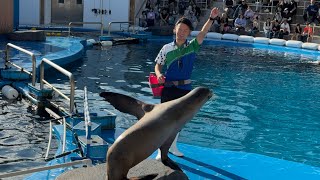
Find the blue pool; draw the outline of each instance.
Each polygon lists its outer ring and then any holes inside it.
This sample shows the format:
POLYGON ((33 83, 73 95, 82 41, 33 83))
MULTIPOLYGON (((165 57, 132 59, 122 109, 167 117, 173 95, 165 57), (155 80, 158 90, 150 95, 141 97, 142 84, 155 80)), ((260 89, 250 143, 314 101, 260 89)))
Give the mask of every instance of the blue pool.
MULTIPOLYGON (((276 47, 274 52, 270 47, 251 48, 247 44, 244 48, 238 45, 229 46, 225 43, 220 42, 218 46, 207 45, 203 47, 198 56, 193 75, 193 86, 208 86, 214 91, 216 98, 208 102, 191 122, 186 125, 181 134, 180 141, 191 144, 214 148, 251 152, 316 166, 320 166, 320 147, 319 143, 320 113, 317 109, 320 105, 319 95, 320 77, 320 67, 313 63, 316 57, 315 51, 309 51, 304 55, 292 54, 298 49, 291 49, 281 52, 276 47)), ((147 76, 154 67, 154 59, 163 44, 157 43, 142 45, 129 45, 113 47, 102 51, 98 50, 87 50, 87 56, 83 61, 82 65, 74 69, 78 88, 82 89, 86 84, 91 92, 98 93, 104 90, 118 91, 151 102, 159 102, 152 98, 147 82, 147 76)), ((135 122, 134 118, 127 115, 118 114, 118 126, 128 127, 135 122)))
MULTIPOLYGON (((215 41, 204 45, 198 55, 193 75, 193 86, 206 86, 213 90, 216 96, 205 105, 191 122, 187 124, 181 133, 179 141, 190 144, 219 149, 250 152, 320 167, 320 145, 319 141, 320 131, 319 111, 320 99, 316 97, 320 96, 320 67, 314 63, 319 55, 317 51, 300 50, 291 48, 283 48, 260 45, 255 46, 243 44, 215 41), (303 51, 303 54, 294 54, 299 51, 303 51)), ((88 50, 85 57, 80 61, 69 64, 66 68, 74 74, 78 93, 82 91, 84 86, 88 86, 90 100, 98 108, 107 106, 98 95, 99 92, 109 90, 123 93, 153 103, 159 103, 158 99, 153 98, 147 82, 148 75, 154 68, 154 59, 164 43, 169 41, 164 40, 160 43, 156 42, 137 45, 125 45, 102 48, 98 47, 88 50)), ((12 109, 17 111, 5 115, 11 119, 18 118, 19 122, 11 123, 6 121, 4 125, 0 125, 0 149, 7 149, 0 151, 0 173, 18 168, 22 168, 44 163, 41 159, 44 155, 47 137, 47 124, 41 125, 31 113, 25 116, 26 111, 19 114, 18 110, 20 106, 27 107, 17 104, 10 104, 0 99, 0 103, 7 104, 1 112, 6 112, 12 109), (23 136, 29 136, 33 138, 20 141, 17 136, 5 134, 9 131, 13 133, 19 132, 23 136), (19 151, 13 151, 8 158, 4 158, 10 149, 14 149, 20 146, 19 151), (32 146, 21 146, 26 140, 36 144, 32 146), (12 145, 10 139, 17 141, 12 145), (30 132, 34 132, 35 136, 30 136, 30 132), (15 162, 24 162, 20 166, 15 162), (7 170, 2 171, 3 167, 7 170)), ((117 126, 122 127, 128 127, 135 122, 135 117, 114 111, 118 115, 117 126)), ((67 84, 68 80, 58 74, 53 70, 49 70, 48 75, 50 82, 54 81, 60 89, 65 88, 60 84, 67 84)), ((0 116, 0 123, 5 120, 0 116)))

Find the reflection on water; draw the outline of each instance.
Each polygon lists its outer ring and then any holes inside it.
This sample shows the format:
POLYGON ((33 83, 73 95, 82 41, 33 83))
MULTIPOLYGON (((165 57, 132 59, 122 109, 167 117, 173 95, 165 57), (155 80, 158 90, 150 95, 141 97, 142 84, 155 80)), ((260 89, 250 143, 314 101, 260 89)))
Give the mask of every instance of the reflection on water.
POLYGON ((41 123, 39 117, 32 114, 28 111, 29 107, 27 102, 21 101, 9 101, 0 96, 0 164, 0 173, 8 172, 18 170, 29 167, 43 165, 45 164, 44 159, 44 154, 46 149, 48 138, 48 124, 44 123, 41 123))
MULTIPOLYGON (((319 112, 320 102, 319 98, 314 98, 320 96, 320 67, 308 62, 313 61, 316 57, 293 54, 262 49, 218 46, 203 46, 197 58, 192 79, 194 86, 206 86, 214 91, 216 97, 209 100, 192 121, 185 126, 181 133, 179 140, 186 143, 221 149, 236 150, 251 152, 288 160, 300 162, 320 167, 320 148, 319 141, 320 131, 319 112)), ((159 103, 158 99, 153 98, 147 82, 149 72, 154 71, 154 59, 161 48, 163 44, 147 44, 143 45, 125 45, 109 47, 102 50, 94 49, 88 50, 84 59, 71 64, 66 68, 74 74, 76 82, 76 100, 81 102, 83 86, 88 86, 90 107, 92 111, 96 108, 105 108, 112 109, 118 116, 116 120, 118 127, 129 127, 136 122, 134 117, 126 114, 122 114, 115 110, 97 95, 102 91, 111 91, 123 93, 151 103, 159 103)), ((0 172, 31 166, 43 163, 42 159, 45 152, 47 135, 47 124, 41 123, 27 111, 27 105, 21 102, 15 102, 14 105, 9 105, 1 109, 0 112, 11 112, 0 116, 0 172)), ((49 82, 55 83, 57 87, 68 93, 68 80, 52 69, 45 73, 49 82)), ((8 103, 4 99, 0 103, 8 103)))

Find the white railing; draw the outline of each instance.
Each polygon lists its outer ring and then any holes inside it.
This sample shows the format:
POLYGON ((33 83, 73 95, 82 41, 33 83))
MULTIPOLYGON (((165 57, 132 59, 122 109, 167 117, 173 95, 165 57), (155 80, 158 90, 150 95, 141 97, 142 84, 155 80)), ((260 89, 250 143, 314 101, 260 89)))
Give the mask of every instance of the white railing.
MULTIPOLYGON (((122 22, 110 22, 108 25, 108 36, 110 36, 111 29, 111 25, 114 24, 120 24, 120 28, 121 28, 121 24, 130 24, 133 22, 129 21, 124 21, 122 22)), ((128 27, 128 32, 129 30, 129 25, 128 27)), ((133 31, 134 33, 134 29, 133 27, 133 31)))
POLYGON ((74 103, 75 87, 75 83, 73 74, 61 67, 49 60, 45 58, 43 58, 40 65, 40 87, 41 91, 44 87, 44 84, 48 85, 51 88, 65 99, 69 101, 69 113, 70 117, 73 113, 74 115, 74 103), (49 65, 57 70, 63 74, 69 77, 70 89, 70 97, 68 97, 59 90, 52 85, 44 79, 44 67, 45 63, 49 65))
POLYGON ((9 43, 6 46, 6 53, 5 66, 9 66, 7 65, 10 64, 15 67, 24 72, 32 76, 32 85, 35 86, 36 76, 36 59, 35 54, 27 50, 13 44, 9 43), (32 64, 32 73, 31 73, 23 68, 17 65, 10 61, 10 52, 9 54, 10 48, 12 48, 29 55, 31 56, 32 64))
POLYGON ((88 167, 92 166, 92 161, 89 159, 82 159, 84 160, 80 160, 66 163, 62 164, 55 165, 49 166, 39 167, 26 170, 23 170, 9 173, 1 174, 0 175, 0 179, 3 178, 8 178, 21 175, 25 175, 27 174, 39 172, 47 170, 57 169, 59 168, 70 167, 75 165, 84 164, 88 166, 88 167))
POLYGON ((72 35, 71 34, 71 28, 72 24, 79 24, 77 25, 86 24, 100 24, 100 32, 101 36, 103 36, 104 26, 103 28, 103 23, 101 22, 71 22, 69 23, 68 32, 68 36, 72 35))
POLYGON ((91 136, 91 125, 92 125, 89 111, 88 102, 87 92, 87 88, 85 85, 84 90, 84 115, 86 131, 86 145, 87 143, 86 152, 86 157, 88 157, 90 153, 91 136))
POLYGON ((63 124, 63 130, 62 147, 62 153, 64 153, 66 148, 66 134, 67 126, 66 122, 65 117, 61 117, 54 112, 50 109, 49 108, 45 108, 46 112, 51 115, 54 119, 49 121, 49 139, 46 153, 45 158, 46 159, 48 159, 49 153, 51 148, 52 138, 52 131, 53 127, 52 122, 54 120, 62 120, 61 124, 63 124))

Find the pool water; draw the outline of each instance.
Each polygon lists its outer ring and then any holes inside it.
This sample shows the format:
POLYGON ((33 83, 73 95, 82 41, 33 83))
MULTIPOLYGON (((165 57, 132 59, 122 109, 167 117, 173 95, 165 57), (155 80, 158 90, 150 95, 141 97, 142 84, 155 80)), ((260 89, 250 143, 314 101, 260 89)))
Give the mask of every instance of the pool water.
MULTIPOLYGON (((216 46, 210 45, 204 45, 198 55, 193 74, 193 86, 207 86, 215 93, 215 97, 208 101, 191 122, 184 127, 179 138, 180 142, 219 149, 251 152, 302 163, 320 167, 320 145, 319 141, 320 131, 319 108, 320 66, 310 63, 317 57, 312 53, 302 55, 261 48, 229 46, 223 42, 216 46)), ((147 82, 149 73, 154 71, 154 59, 164 43, 159 43, 132 45, 122 45, 110 47, 97 47, 87 50, 86 55, 82 60, 70 64, 64 68, 74 73, 77 88, 76 93, 82 94, 84 86, 88 87, 90 108, 99 107, 111 108, 118 116, 115 123, 120 127, 129 127, 137 121, 133 116, 118 112, 100 98, 98 94, 103 91, 112 91, 126 94, 150 103, 158 103, 160 99, 154 99, 147 82)), ((43 160, 47 144, 48 134, 48 123, 41 123, 40 118, 32 114, 26 102, 12 102, 0 97, 0 173, 38 166, 45 164, 43 160)), ((57 88, 63 90, 69 84, 66 78, 53 70, 49 70, 45 72, 50 83, 54 83, 57 88)), ((77 95, 76 99, 82 99, 77 95)))
MULTIPOLYGON (((48 140, 49 124, 41 122, 41 118, 33 114, 31 108, 27 102, 21 101, 12 100, 8 100, 1 95, 0 98, 0 173, 15 171, 27 168, 35 167, 45 165, 44 158, 45 153, 48 140)), ((54 146, 57 147, 56 142, 54 146)))
MULTIPOLYGON (((198 54, 193 73, 193 86, 206 86, 213 90, 215 97, 208 101, 192 121, 185 126, 179 138, 181 142, 214 148, 250 152, 303 163, 315 166, 320 166, 320 145, 319 141, 320 131, 320 113, 318 109, 320 105, 320 90, 320 67, 310 62, 314 61, 315 56, 309 55, 305 56, 295 54, 256 48, 228 46, 224 44, 217 46, 205 45, 198 54)), ((88 50, 82 65, 74 68, 74 74, 76 78, 78 88, 82 89, 86 85, 89 91, 97 94, 106 90, 124 93, 151 103, 158 103, 159 99, 154 99, 148 86, 147 79, 149 72, 154 71, 154 59, 161 48, 163 44, 152 43, 154 44, 116 46, 102 50, 88 50)), ((114 110, 118 114, 117 125, 123 127, 128 127, 135 123, 135 118, 129 115, 122 114, 114 110)), ((90 99, 100 99, 96 95, 90 99)), ((106 103, 97 101, 97 105, 106 103)))

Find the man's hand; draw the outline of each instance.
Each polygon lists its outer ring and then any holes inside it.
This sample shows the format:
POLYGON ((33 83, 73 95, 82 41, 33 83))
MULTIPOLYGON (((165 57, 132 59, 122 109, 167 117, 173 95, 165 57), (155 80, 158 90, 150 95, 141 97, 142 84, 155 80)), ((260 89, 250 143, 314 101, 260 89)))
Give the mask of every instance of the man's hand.
POLYGON ((159 74, 161 75, 157 76, 158 82, 160 84, 164 84, 165 82, 165 76, 164 78, 163 74, 159 74))
POLYGON ((211 17, 212 18, 216 18, 219 14, 219 9, 215 7, 211 10, 210 18, 211 17))

